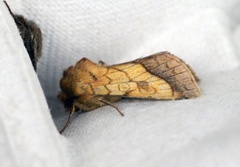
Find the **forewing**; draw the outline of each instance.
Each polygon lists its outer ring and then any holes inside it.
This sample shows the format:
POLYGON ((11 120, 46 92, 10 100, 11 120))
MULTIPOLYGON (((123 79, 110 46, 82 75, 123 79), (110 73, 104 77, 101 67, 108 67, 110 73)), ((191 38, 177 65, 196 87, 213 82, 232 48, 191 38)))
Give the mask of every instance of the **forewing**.
POLYGON ((184 98, 193 98, 199 96, 201 93, 197 83, 198 79, 193 71, 184 61, 177 57, 167 52, 161 52, 142 59, 135 60, 137 61, 134 62, 142 64, 151 74, 158 76, 158 77, 163 79, 170 84, 173 90, 179 92, 183 97, 184 98))
POLYGON ((195 75, 187 64, 185 64, 182 60, 171 54, 167 52, 162 52, 147 57, 142 59, 138 59, 134 61, 117 65, 106 67, 108 70, 99 80, 100 82, 91 83, 93 91, 96 95, 100 95, 121 96, 133 98, 165 99, 170 99, 191 98, 196 97, 200 95, 200 91, 197 84, 195 75), (103 80, 105 84, 100 84, 103 80))
POLYGON ((144 68, 142 64, 133 62, 109 67, 108 73, 99 80, 108 80, 108 84, 103 85, 103 84, 100 85, 98 81, 91 83, 92 88, 95 95, 101 95, 120 96, 132 98, 138 98, 161 99, 171 99, 182 98, 180 94, 172 89, 170 84, 169 84, 164 80, 150 73, 144 68))

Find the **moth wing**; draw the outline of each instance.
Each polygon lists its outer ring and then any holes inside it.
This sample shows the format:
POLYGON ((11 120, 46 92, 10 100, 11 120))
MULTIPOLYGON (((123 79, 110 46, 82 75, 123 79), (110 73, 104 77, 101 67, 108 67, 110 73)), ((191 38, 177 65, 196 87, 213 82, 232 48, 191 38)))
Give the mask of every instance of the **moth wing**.
POLYGON ((156 54, 140 59, 130 62, 112 66, 108 66, 108 71, 100 80, 104 81, 108 80, 107 84, 101 84, 97 81, 96 83, 92 83, 92 87, 95 95, 124 96, 124 97, 137 98, 160 99, 170 99, 191 98, 196 97, 200 95, 200 90, 197 84, 197 79, 195 74, 190 67, 179 58, 167 52, 161 52, 156 54))
POLYGON ((193 98, 198 97, 201 93, 200 89, 197 82, 199 80, 189 65, 188 65, 182 60, 174 55, 169 53, 170 52, 160 52, 145 58, 136 60, 135 62, 142 64, 149 72, 161 78, 162 78, 170 84, 173 90, 179 92, 183 97, 184 98, 193 98))

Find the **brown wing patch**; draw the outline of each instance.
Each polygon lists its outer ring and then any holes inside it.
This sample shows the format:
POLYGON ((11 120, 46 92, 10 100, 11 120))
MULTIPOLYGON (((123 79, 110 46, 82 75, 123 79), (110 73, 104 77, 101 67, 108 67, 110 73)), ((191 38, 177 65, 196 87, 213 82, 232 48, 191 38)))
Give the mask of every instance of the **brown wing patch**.
POLYGON ((151 73, 166 81, 170 84, 174 91, 176 91, 182 94, 183 98, 191 98, 196 97, 200 95, 200 90, 197 84, 197 80, 196 76, 189 66, 182 60, 175 56, 167 52, 162 52, 155 54, 145 58, 136 60, 135 62, 141 64, 151 73))

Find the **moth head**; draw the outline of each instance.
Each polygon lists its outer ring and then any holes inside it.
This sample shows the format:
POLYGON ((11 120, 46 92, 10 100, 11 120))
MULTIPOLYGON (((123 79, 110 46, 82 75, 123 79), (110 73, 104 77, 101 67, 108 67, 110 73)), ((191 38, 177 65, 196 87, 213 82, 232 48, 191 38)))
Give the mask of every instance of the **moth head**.
POLYGON ((72 92, 72 88, 71 88, 72 86, 71 81, 72 83, 71 77, 69 80, 69 72, 71 72, 73 67, 72 66, 70 67, 66 70, 64 70, 63 75, 63 76, 60 81, 60 87, 61 91, 59 92, 58 96, 57 96, 59 100, 63 103, 64 103, 65 108, 67 109, 71 108, 72 104, 73 106, 74 98, 72 92))

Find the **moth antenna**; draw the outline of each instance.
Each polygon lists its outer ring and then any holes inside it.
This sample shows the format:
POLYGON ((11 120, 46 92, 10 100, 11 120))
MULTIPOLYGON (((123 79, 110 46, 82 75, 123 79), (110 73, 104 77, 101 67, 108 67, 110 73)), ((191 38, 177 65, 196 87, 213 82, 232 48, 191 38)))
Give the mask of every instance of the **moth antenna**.
POLYGON ((14 19, 14 15, 11 10, 9 6, 5 0, 4 2, 8 9, 10 14, 11 14, 14 19))
POLYGON ((76 110, 75 111, 75 107, 74 104, 70 113, 67 121, 64 126, 60 131, 60 134, 64 133, 63 132, 67 127, 71 121, 71 119, 74 114, 76 110))
POLYGON ((101 99, 98 101, 100 101, 106 104, 111 106, 112 107, 116 109, 121 116, 125 116, 124 115, 118 108, 119 107, 117 107, 111 103, 107 101, 101 99))

